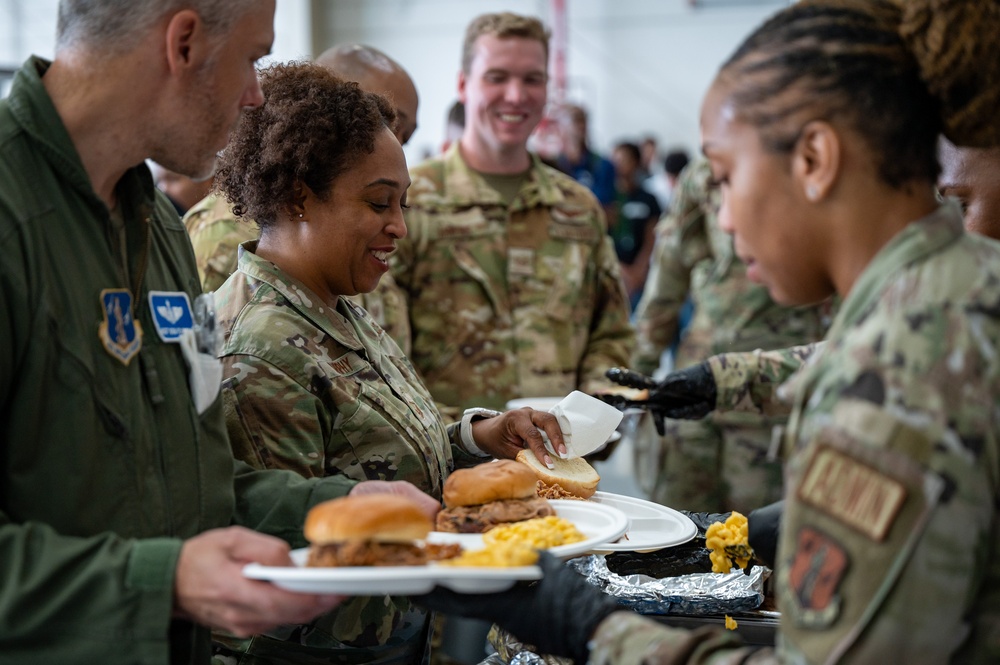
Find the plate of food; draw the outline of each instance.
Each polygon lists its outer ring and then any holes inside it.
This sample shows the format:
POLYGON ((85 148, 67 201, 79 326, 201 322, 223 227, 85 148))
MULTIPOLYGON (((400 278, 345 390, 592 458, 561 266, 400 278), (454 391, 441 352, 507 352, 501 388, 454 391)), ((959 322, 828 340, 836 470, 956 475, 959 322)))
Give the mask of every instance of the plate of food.
POLYGON ((548 501, 535 495, 535 475, 520 463, 506 460, 452 473, 444 487, 446 509, 439 513, 437 524, 447 531, 432 531, 432 523, 420 507, 409 498, 390 494, 358 495, 327 501, 311 509, 303 531, 312 546, 291 552, 293 566, 246 565, 242 573, 248 578, 268 581, 292 591, 357 595, 426 593, 438 585, 463 593, 488 593, 504 590, 518 581, 540 579, 536 548, 545 548, 557 556, 568 558, 589 552, 593 546, 620 537, 628 528, 628 518, 615 507, 567 501, 548 501))
POLYGON ((606 507, 616 508, 628 516, 630 525, 627 531, 620 539, 595 546, 593 550, 596 554, 620 551, 648 552, 681 544, 689 541, 697 535, 697 528, 692 520, 678 511, 656 503, 633 497, 598 491, 589 498, 589 502, 606 507))

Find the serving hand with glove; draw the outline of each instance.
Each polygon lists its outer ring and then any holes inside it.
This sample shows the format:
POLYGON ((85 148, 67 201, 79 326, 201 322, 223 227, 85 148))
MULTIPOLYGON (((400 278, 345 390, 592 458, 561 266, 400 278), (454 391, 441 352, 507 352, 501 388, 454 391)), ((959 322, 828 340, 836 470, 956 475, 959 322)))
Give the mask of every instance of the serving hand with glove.
POLYGON ((538 564, 543 570, 543 578, 537 582, 519 584, 507 591, 485 595, 461 594, 439 587, 427 595, 412 597, 413 602, 429 609, 447 614, 479 619, 492 622, 507 630, 523 642, 532 645, 542 654, 570 657, 576 662, 585 663, 588 657, 588 643, 600 623, 613 612, 627 609, 619 606, 615 599, 589 584, 585 578, 566 566, 559 558, 540 550, 538 564))
POLYGON ((715 410, 717 393, 715 380, 708 363, 704 362, 669 374, 659 382, 645 375, 622 368, 610 368, 605 374, 611 381, 626 387, 648 391, 648 399, 634 399, 618 394, 599 394, 594 396, 620 409, 641 408, 651 412, 657 432, 662 436, 664 432, 664 418, 693 420, 703 418, 715 410))

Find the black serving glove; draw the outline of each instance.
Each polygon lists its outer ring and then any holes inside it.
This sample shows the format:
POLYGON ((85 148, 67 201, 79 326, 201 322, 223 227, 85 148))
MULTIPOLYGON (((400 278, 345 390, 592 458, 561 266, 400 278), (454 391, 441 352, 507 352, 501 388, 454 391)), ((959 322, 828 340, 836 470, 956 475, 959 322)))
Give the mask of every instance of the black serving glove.
POLYGON ((621 395, 609 394, 597 395, 600 399, 622 410, 635 407, 647 409, 652 415, 657 432, 662 436, 665 432, 663 418, 680 419, 702 419, 716 408, 717 390, 715 380, 708 362, 704 362, 669 374, 659 382, 639 373, 620 368, 609 369, 605 375, 614 382, 627 387, 649 390, 649 397, 645 400, 631 400, 621 395))
POLYGON ((541 551, 539 561, 544 577, 538 582, 516 584, 511 590, 490 594, 462 594, 440 587, 425 595, 412 597, 413 602, 428 609, 448 614, 490 621, 507 630, 523 642, 535 646, 540 653, 573 658, 575 662, 584 663, 588 660, 588 643, 599 624, 611 613, 625 608, 619 606, 615 599, 589 584, 584 578, 548 552, 541 551))
POLYGON ((784 507, 784 501, 779 501, 751 511, 747 517, 748 523, 748 543, 753 550, 756 559, 773 570, 784 507))

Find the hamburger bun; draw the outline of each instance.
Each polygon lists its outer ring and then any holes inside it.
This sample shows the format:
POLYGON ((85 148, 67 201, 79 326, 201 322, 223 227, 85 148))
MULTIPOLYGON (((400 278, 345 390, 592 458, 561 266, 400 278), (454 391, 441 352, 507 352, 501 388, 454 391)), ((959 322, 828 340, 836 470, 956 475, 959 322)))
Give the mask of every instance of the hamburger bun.
POLYGON ((484 463, 471 468, 456 470, 448 476, 443 488, 443 500, 447 508, 485 504, 491 502, 509 499, 522 499, 535 496, 536 486, 536 476, 523 465, 511 460, 501 460, 496 462, 484 463))
POLYGON ((554 455, 550 456, 555 468, 551 470, 543 463, 538 460, 533 451, 529 449, 523 449, 517 454, 516 461, 532 471, 534 480, 540 480, 547 485, 557 485, 567 492, 574 495, 585 499, 591 497, 595 493, 600 477, 594 468, 583 458, 562 459, 554 455))
POLYGON ((408 542, 425 538, 432 529, 432 520, 417 503, 407 497, 391 494, 370 494, 342 497, 317 504, 308 512, 304 528, 304 534, 307 540, 316 545, 366 541, 390 543, 408 542))

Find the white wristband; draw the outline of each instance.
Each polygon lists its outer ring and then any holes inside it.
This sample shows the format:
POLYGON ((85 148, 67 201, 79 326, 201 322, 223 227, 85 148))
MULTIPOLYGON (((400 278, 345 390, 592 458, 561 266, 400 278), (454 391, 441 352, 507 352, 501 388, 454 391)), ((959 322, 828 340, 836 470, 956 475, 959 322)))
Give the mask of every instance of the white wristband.
POLYGON ((491 457, 489 453, 483 451, 476 443, 472 434, 472 422, 477 419, 490 418, 502 415, 502 412, 483 408, 470 408, 465 410, 460 425, 460 437, 463 448, 470 454, 480 457, 491 457))

